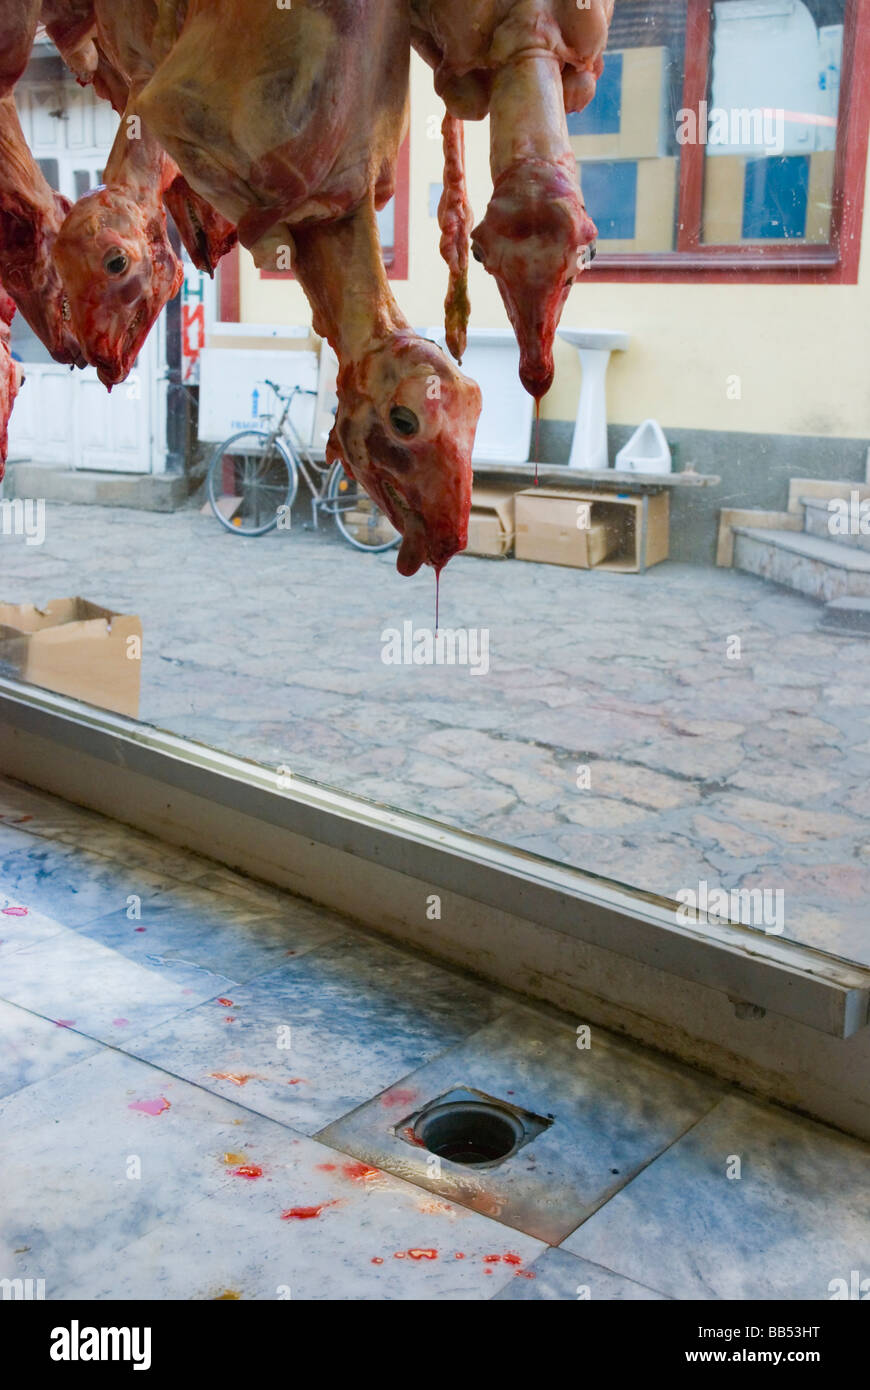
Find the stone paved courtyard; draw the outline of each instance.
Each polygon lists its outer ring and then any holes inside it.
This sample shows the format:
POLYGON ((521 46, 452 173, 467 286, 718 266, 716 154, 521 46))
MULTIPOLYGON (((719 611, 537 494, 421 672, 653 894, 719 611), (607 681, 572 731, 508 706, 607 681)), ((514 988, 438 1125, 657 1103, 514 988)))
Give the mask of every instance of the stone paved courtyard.
POLYGON ((38 602, 73 594, 143 617, 145 636, 141 717, 157 726, 585 869, 668 896, 699 885, 784 890, 785 935, 852 959, 870 962, 870 693, 868 644, 817 631, 818 604, 737 572, 665 563, 641 577, 460 557, 442 578, 442 625, 490 631, 490 670, 477 676, 465 667, 384 665, 382 633, 410 621, 417 629, 434 625, 434 583, 431 570, 405 581, 395 572, 395 556, 358 555, 331 533, 275 533, 257 541, 233 537, 194 510, 167 515, 51 505, 44 546, 27 547, 21 537, 0 538, 3 600, 38 602))

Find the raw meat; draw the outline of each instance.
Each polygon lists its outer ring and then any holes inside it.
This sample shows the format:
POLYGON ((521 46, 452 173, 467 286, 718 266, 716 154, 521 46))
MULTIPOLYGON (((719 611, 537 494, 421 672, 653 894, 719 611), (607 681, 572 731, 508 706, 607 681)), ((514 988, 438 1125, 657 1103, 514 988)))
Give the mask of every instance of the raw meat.
POLYGON ((11 357, 10 326, 16 310, 15 304, 0 284, 0 480, 3 479, 8 450, 8 425, 14 401, 23 379, 20 365, 11 357))
MULTIPOLYGON (((189 0, 179 37, 140 95, 139 112, 194 188, 232 222, 262 268, 292 264, 312 304, 315 329, 329 340, 339 357, 339 404, 328 455, 340 458, 404 536, 397 567, 409 575, 426 562, 439 569, 466 544, 471 492, 471 448, 480 406, 479 387, 460 374, 436 346, 414 334, 390 292, 378 239, 375 212, 392 195, 398 147, 406 126, 410 34, 407 7, 378 0, 295 0, 290 10, 238 0, 189 0)), ((101 38, 111 55, 130 43, 129 9, 98 0, 101 38)))
POLYGON ((574 0, 410 0, 413 44, 435 70, 435 84, 451 115, 460 120, 490 117, 493 194, 485 217, 472 233, 472 252, 495 277, 520 346, 520 377, 527 390, 539 400, 553 382, 553 338, 570 287, 592 258, 597 231, 585 210, 567 130, 566 111, 581 111, 593 97, 602 67, 613 0, 592 0, 581 6, 574 0))

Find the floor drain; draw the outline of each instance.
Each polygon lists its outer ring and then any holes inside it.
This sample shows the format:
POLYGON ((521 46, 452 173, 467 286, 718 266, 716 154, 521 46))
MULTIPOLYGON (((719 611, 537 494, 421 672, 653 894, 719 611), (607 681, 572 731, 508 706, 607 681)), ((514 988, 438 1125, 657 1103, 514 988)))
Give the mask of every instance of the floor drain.
POLYGON ((454 1088, 426 1105, 394 1127, 398 1136, 442 1158, 466 1166, 493 1166, 505 1160, 548 1127, 551 1121, 474 1090, 465 1088, 454 1088))

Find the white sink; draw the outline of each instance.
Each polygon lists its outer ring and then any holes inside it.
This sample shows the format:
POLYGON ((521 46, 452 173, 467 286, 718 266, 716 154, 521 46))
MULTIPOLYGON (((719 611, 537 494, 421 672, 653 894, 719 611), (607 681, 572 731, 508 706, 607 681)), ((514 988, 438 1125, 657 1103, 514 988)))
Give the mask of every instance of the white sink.
POLYGON ((579 349, 586 349, 604 351, 627 350, 630 342, 630 336, 623 332, 607 330, 577 329, 558 329, 559 336, 579 349))
POLYGON ((589 471, 598 471, 609 468, 607 433, 606 377, 611 351, 627 351, 631 337, 624 332, 612 330, 576 329, 559 329, 559 336, 577 348, 581 360, 582 376, 581 391, 569 464, 571 468, 589 471))

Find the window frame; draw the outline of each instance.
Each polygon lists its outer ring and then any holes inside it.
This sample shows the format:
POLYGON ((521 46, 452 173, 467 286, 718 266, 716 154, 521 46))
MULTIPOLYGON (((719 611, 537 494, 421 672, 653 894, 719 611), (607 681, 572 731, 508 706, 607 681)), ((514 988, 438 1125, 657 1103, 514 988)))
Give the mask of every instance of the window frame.
MULTIPOLYGON (((827 245, 779 245, 766 247, 758 243, 741 246, 706 245, 701 241, 706 147, 700 143, 680 147, 676 250, 666 252, 611 252, 600 250, 592 270, 595 280, 632 282, 689 283, 821 283, 854 285, 858 283, 870 116, 870 63, 861 61, 861 53, 870 53, 870 5, 861 0, 847 0, 844 22, 843 64, 831 220, 831 239, 827 245)), ((682 108, 697 111, 709 93, 714 0, 687 0, 686 61, 682 99, 682 108)))

